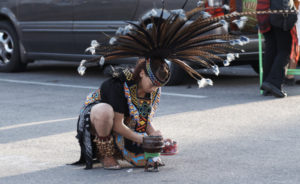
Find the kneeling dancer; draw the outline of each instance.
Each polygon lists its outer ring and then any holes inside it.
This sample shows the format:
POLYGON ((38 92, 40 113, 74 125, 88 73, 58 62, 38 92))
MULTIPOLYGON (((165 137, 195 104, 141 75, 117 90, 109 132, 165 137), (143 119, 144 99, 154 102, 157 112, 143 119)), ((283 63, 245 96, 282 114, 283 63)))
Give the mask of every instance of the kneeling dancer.
POLYGON ((135 166, 145 166, 146 162, 141 144, 143 143, 143 137, 147 135, 158 136, 162 136, 161 132, 155 129, 151 122, 151 120, 159 103, 161 90, 160 87, 166 83, 170 76, 169 66, 158 59, 152 60, 151 65, 149 60, 141 59, 132 73, 132 71, 128 69, 113 72, 113 77, 103 82, 99 89, 87 96, 84 107, 82 108, 78 122, 78 137, 81 147, 81 162, 86 162, 86 169, 92 168, 92 164, 93 158, 97 157, 102 160, 104 169, 120 169, 120 166, 115 159, 123 158, 135 166))

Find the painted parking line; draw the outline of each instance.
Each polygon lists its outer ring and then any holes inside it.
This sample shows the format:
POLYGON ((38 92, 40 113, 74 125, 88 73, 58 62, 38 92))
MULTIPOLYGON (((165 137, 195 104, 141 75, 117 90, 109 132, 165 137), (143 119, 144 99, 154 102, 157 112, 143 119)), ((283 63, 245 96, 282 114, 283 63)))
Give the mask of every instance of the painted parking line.
POLYGON ((42 124, 53 123, 67 121, 71 120, 75 120, 79 117, 71 117, 73 118, 68 118, 53 120, 42 121, 36 122, 32 122, 20 124, 9 126, 4 127, 0 127, 0 131, 2 130, 6 130, 11 129, 25 127, 35 125, 40 125, 42 124))
POLYGON ((74 85, 62 84, 51 83, 41 82, 28 81, 18 80, 2 79, 0 79, 0 81, 5 82, 15 83, 22 84, 26 84, 41 85, 46 86, 63 87, 72 88, 89 89, 98 89, 97 87, 87 86, 74 85))
POLYGON ((175 96, 181 97, 196 98, 206 98, 207 96, 194 95, 182 94, 172 93, 162 92, 162 95, 175 96))
MULTIPOLYGON (((63 87, 71 88, 88 89, 98 89, 98 87, 88 86, 75 85, 63 84, 50 83, 42 82, 27 81, 19 80, 1 79, 0 80, 0 81, 5 82, 13 83, 24 84, 41 85, 46 86, 63 87)), ((162 95, 171 96, 183 97, 192 98, 207 98, 207 96, 196 95, 182 94, 178 93, 174 93, 162 92, 162 95)))

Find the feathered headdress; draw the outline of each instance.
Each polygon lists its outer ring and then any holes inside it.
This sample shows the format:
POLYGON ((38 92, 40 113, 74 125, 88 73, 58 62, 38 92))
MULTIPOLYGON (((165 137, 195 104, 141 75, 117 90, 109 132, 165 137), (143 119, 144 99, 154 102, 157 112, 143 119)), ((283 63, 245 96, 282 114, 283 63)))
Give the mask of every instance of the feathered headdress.
MULTIPOLYGON (((103 65, 105 61, 130 57, 142 57, 146 59, 147 70, 148 74, 153 74, 152 83, 157 79, 151 70, 151 60, 156 59, 160 59, 165 62, 167 61, 175 63, 183 69, 192 77, 198 81, 199 88, 208 85, 212 85, 212 80, 203 78, 200 74, 187 64, 187 62, 194 62, 211 69, 217 76, 220 70, 214 61, 219 61, 223 62, 224 66, 228 66, 234 59, 239 57, 239 53, 244 51, 235 47, 237 45, 243 45, 248 43, 249 39, 244 36, 238 37, 226 34, 206 34, 210 31, 221 27, 228 29, 228 24, 226 20, 232 20, 233 16, 239 18, 233 21, 240 29, 244 25, 248 18, 243 15, 256 14, 260 12, 247 12, 239 13, 235 12, 224 16, 216 17, 211 17, 205 10, 203 3, 199 2, 197 7, 186 13, 183 9, 173 10, 160 9, 153 9, 144 15, 138 23, 128 22, 128 26, 117 29, 115 36, 110 39, 109 44, 100 44, 96 41, 92 41, 91 46, 87 50, 94 54, 100 54, 100 58, 93 59, 90 61, 99 61, 99 65, 103 65), (219 56, 220 54, 227 55, 225 59, 219 56)), ((83 60, 78 69, 79 74, 84 74, 85 69, 84 65, 87 61, 83 60)), ((163 85, 168 81, 160 81, 159 85, 163 85)), ((273 13, 267 11, 259 13, 273 13)), ((223 8, 229 8, 227 5, 223 8)))

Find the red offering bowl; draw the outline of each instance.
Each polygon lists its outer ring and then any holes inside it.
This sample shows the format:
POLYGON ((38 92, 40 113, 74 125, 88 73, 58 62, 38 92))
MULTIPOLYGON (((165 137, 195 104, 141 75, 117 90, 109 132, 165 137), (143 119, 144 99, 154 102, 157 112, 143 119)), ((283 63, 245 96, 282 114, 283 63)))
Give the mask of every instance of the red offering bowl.
POLYGON ((162 155, 166 156, 170 155, 174 155, 178 153, 177 144, 177 142, 170 139, 166 139, 165 141, 164 139, 164 146, 162 151, 161 154, 162 155))

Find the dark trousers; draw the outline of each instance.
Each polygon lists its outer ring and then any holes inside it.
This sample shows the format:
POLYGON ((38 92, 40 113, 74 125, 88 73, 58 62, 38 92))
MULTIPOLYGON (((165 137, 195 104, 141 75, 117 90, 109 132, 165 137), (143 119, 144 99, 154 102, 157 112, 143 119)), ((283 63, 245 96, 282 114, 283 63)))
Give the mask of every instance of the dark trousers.
POLYGON ((265 44, 265 48, 263 64, 263 79, 264 83, 265 81, 270 83, 281 89, 285 75, 285 66, 289 63, 292 44, 292 37, 290 31, 283 31, 282 29, 278 28, 272 26, 271 30, 269 32, 265 33, 264 32, 265 44))

